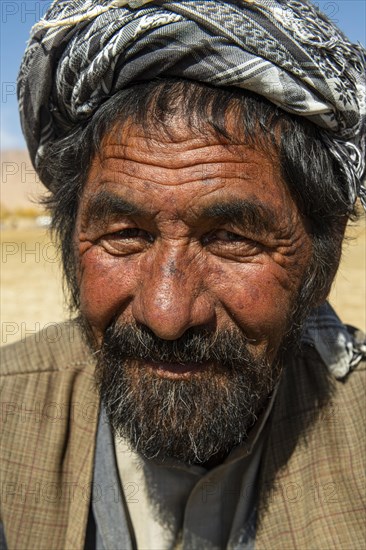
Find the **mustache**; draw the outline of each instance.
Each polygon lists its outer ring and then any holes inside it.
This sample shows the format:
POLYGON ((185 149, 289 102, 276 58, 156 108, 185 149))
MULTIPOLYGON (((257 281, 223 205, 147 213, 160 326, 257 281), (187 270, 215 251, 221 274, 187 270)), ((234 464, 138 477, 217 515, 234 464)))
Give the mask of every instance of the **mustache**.
POLYGON ((146 325, 138 325, 133 322, 120 324, 114 321, 105 331, 102 345, 99 352, 95 375, 104 407, 115 433, 129 441, 131 446, 147 458, 162 457, 174 457, 188 463, 203 463, 219 453, 225 454, 244 439, 263 407, 279 376, 280 368, 278 364, 269 364, 263 351, 262 356, 254 358, 248 345, 249 340, 239 329, 210 331, 192 327, 176 340, 159 339, 146 325), (195 363, 209 362, 207 369, 187 380, 161 379, 138 362, 195 363))
POLYGON ((147 361, 184 364, 189 363, 204 363, 209 362, 216 363, 224 367, 229 368, 246 363, 253 362, 253 357, 248 348, 249 339, 238 330, 224 330, 212 332, 205 330, 189 329, 179 338, 175 340, 165 340, 158 337, 147 327, 137 325, 132 323, 119 325, 114 321, 105 331, 101 352, 107 352, 108 355, 120 360, 131 359, 138 359, 147 361))

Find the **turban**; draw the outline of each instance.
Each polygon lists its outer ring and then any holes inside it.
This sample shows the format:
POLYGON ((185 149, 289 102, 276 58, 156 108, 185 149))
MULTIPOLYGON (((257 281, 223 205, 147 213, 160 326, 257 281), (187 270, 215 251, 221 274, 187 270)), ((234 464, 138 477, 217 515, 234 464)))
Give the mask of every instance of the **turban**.
POLYGON ((33 27, 18 78, 18 95, 22 126, 34 166, 39 166, 45 146, 61 138, 91 117, 101 104, 117 92, 133 83, 149 80, 159 76, 184 78, 217 86, 233 86, 259 94, 289 113, 302 116, 321 128, 324 142, 338 162, 347 182, 347 193, 351 208, 358 195, 366 208, 366 190, 362 184, 365 178, 366 120, 366 88, 365 81, 366 51, 359 45, 351 44, 337 27, 312 5, 301 0, 114 0, 82 0, 66 1, 54 1, 42 20, 33 27))

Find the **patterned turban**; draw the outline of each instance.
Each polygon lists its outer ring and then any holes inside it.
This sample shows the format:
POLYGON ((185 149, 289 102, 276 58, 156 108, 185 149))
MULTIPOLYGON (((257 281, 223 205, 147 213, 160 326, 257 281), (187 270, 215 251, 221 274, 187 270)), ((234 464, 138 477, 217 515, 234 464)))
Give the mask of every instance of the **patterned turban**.
POLYGON ((132 83, 149 80, 157 76, 180 77, 217 86, 233 86, 257 93, 289 113, 303 116, 322 129, 323 139, 343 171, 347 181, 349 202, 352 207, 358 195, 366 208, 366 190, 362 183, 365 177, 366 121, 366 88, 365 81, 366 51, 359 45, 352 45, 339 30, 312 5, 302 0, 114 0, 82 0, 66 1, 54 1, 42 20, 34 26, 22 63, 18 80, 18 94, 22 126, 34 166, 39 166, 45 145, 64 136, 82 122, 87 121, 106 99, 132 83))

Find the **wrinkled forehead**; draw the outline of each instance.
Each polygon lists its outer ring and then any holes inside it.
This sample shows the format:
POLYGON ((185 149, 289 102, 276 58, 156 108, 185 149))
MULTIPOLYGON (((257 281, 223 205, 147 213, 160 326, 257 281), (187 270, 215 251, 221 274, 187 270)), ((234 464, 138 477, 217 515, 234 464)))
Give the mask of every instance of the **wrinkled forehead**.
POLYGON ((158 117, 151 106, 143 114, 136 111, 126 118, 115 121, 102 135, 101 143, 96 158, 102 159, 106 152, 119 147, 122 152, 125 147, 133 145, 138 149, 141 143, 148 151, 174 159, 175 151, 193 150, 205 147, 216 147, 226 151, 227 156, 231 156, 238 161, 246 160, 246 149, 254 150, 264 154, 276 167, 280 166, 278 147, 280 141, 281 131, 279 126, 274 129, 271 136, 261 128, 260 122, 253 117, 250 132, 243 122, 243 116, 234 102, 223 111, 221 119, 213 119, 205 113, 199 113, 194 110, 189 112, 179 104, 173 109, 167 110, 163 117, 158 117))
MULTIPOLYGON (((148 212, 155 206, 156 211, 185 216, 188 208, 194 218, 198 212, 215 204, 224 203, 226 210, 229 203, 242 211, 244 203, 253 204, 258 212, 262 210, 277 212, 279 219, 285 206, 294 213, 297 209, 283 180, 278 159, 274 151, 273 158, 254 144, 247 145, 234 134, 232 140, 220 135, 209 126, 191 127, 180 115, 176 115, 160 128, 156 123, 145 126, 129 121, 117 124, 104 136, 100 149, 93 161, 83 195, 83 202, 88 204, 87 210, 95 210, 99 215, 93 214, 94 221, 107 210, 121 211, 120 200, 129 201, 129 210, 148 212)), ((235 122, 233 118, 228 126, 235 127, 235 122)))

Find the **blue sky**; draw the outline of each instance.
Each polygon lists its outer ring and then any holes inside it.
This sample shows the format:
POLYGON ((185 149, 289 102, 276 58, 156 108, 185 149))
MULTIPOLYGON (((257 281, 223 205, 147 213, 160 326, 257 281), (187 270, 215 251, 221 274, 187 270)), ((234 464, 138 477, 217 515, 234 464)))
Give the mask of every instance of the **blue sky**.
MULTIPOLYGON (((25 147, 19 124, 15 91, 17 73, 29 34, 30 28, 45 12, 51 2, 47 0, 1 0, 1 43, 0 57, 1 61, 1 136, 0 145, 2 149, 17 148, 25 147)), ((360 41, 364 46, 366 42, 366 0, 318 0, 316 3, 345 33, 353 42, 360 41)))

